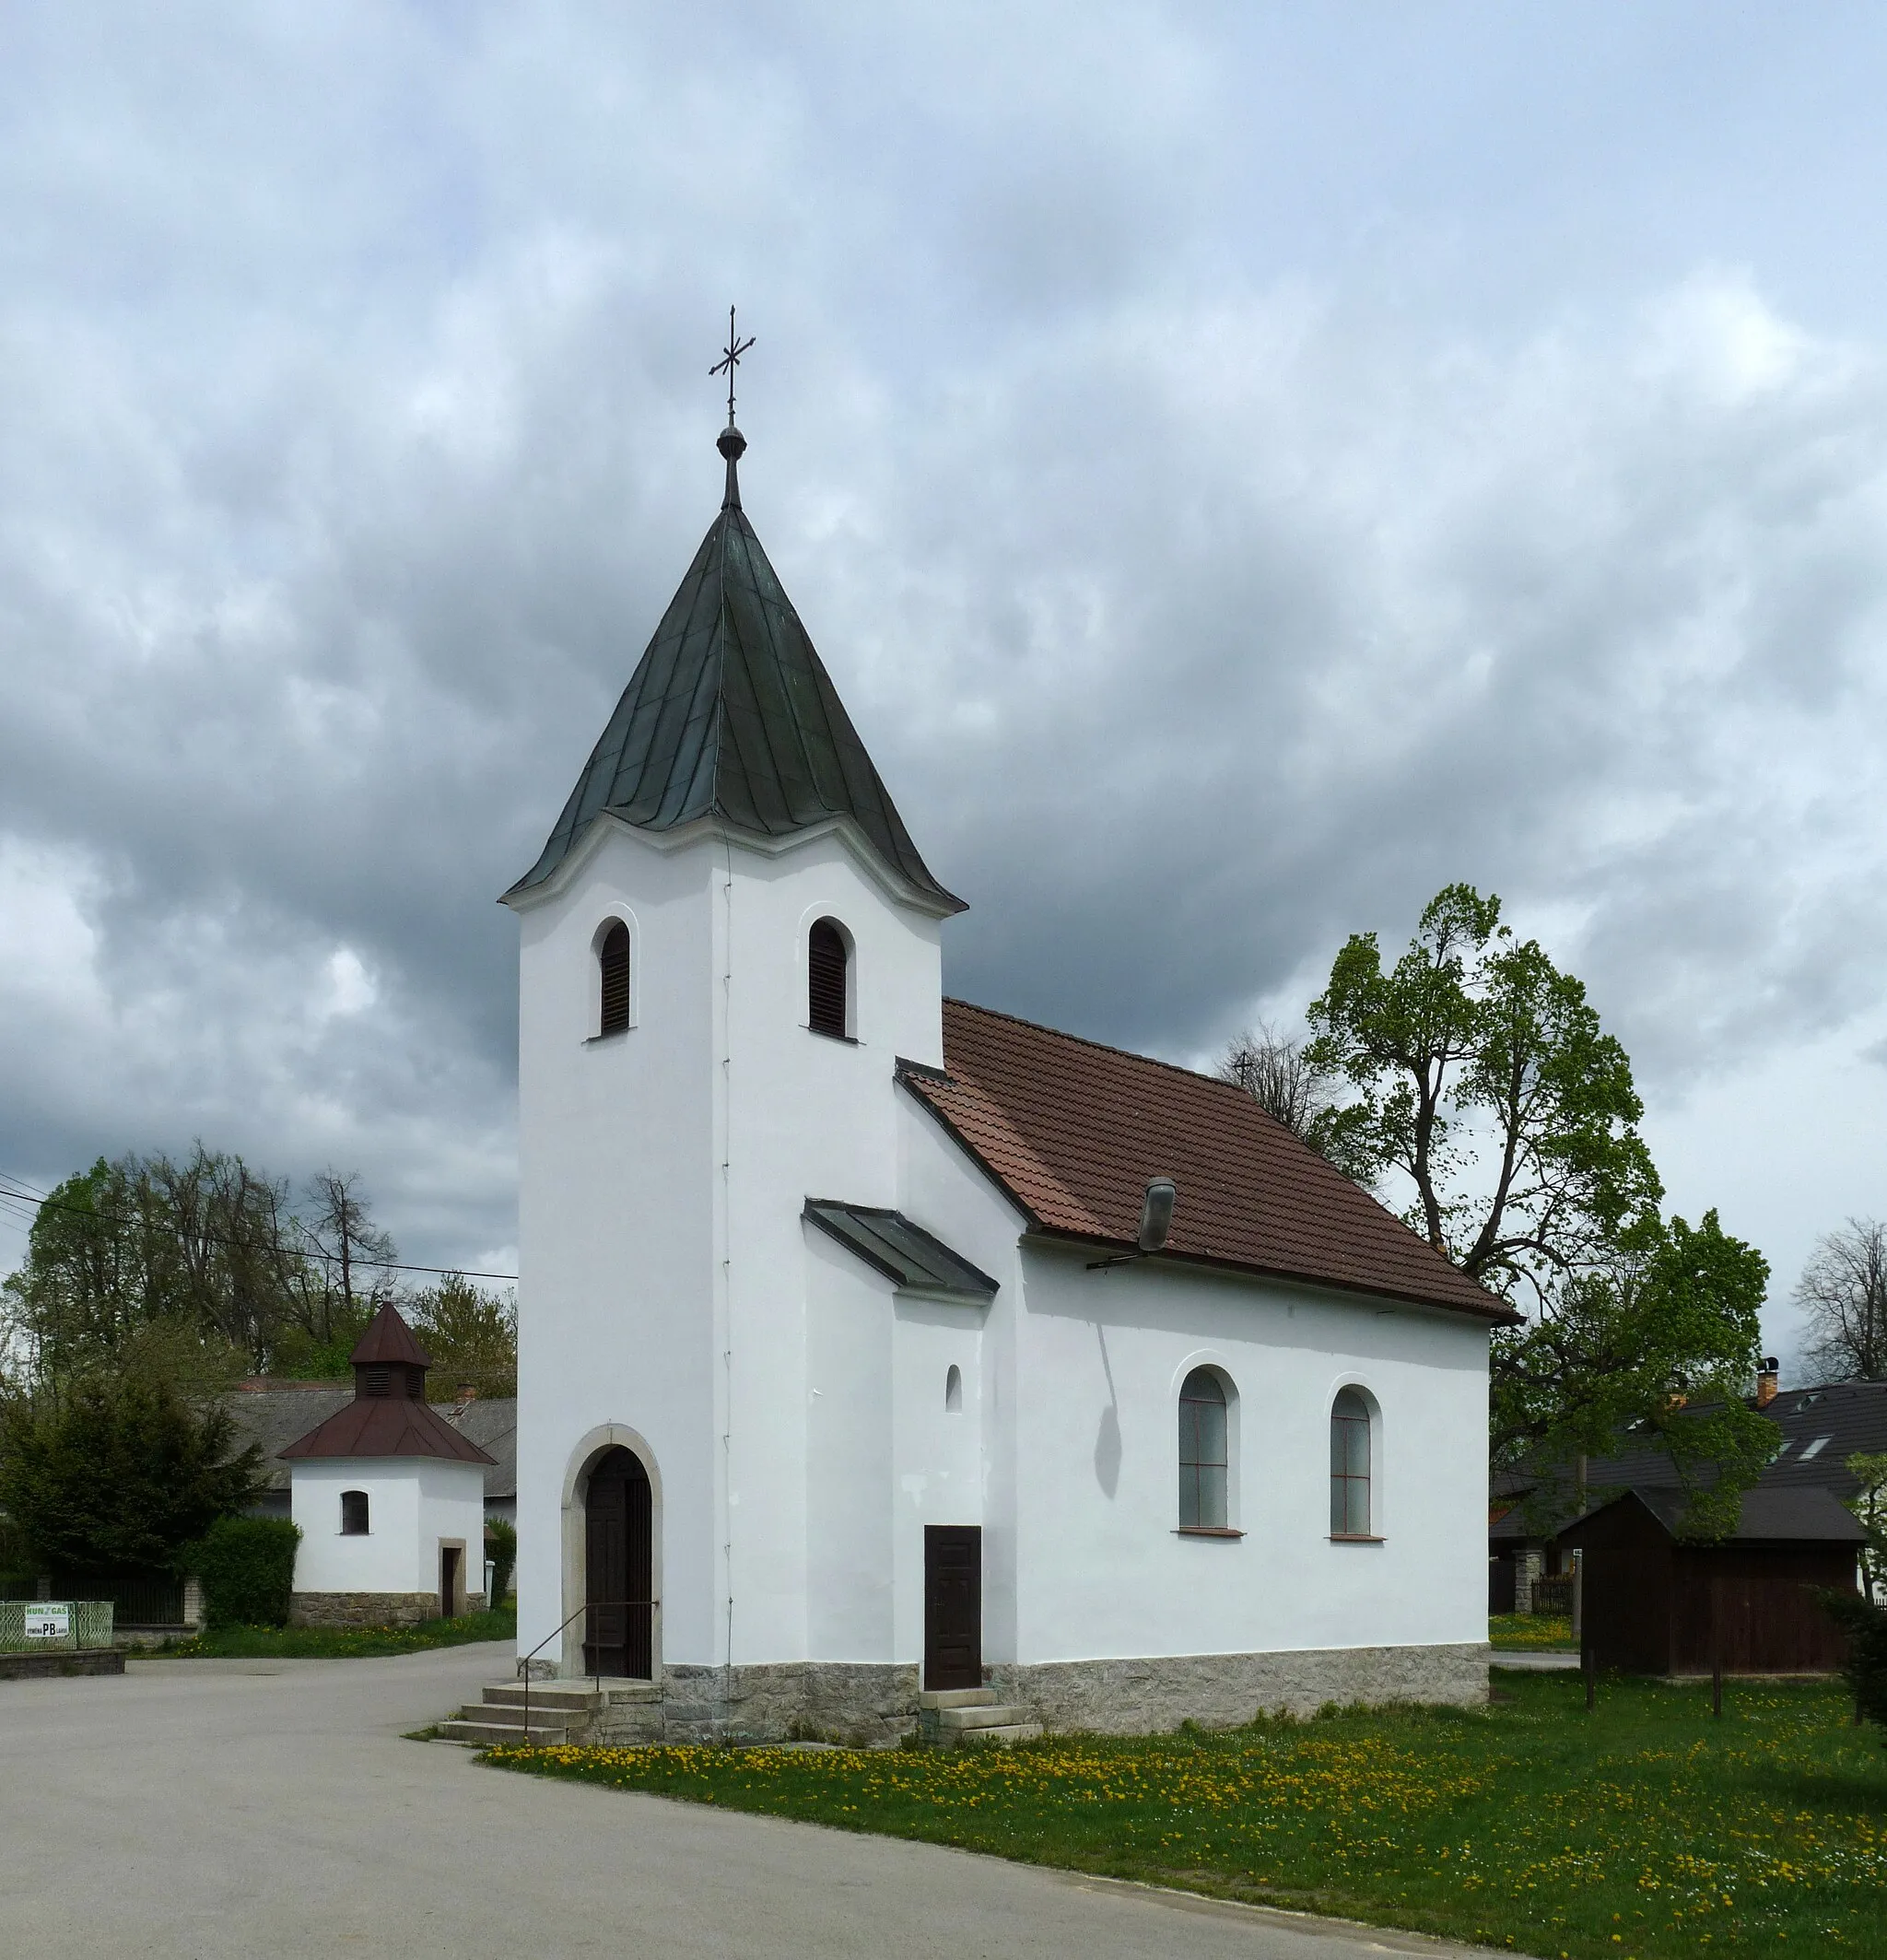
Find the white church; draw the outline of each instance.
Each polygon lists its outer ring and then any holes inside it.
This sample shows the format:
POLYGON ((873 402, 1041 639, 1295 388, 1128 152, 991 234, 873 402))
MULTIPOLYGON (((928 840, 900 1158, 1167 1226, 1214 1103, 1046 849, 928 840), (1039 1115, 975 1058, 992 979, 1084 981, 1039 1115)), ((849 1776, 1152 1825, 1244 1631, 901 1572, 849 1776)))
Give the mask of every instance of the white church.
POLYGON ((504 897, 521 924, 520 1651, 533 1676, 607 1676, 635 1735, 674 1740, 817 1731, 885 1742, 941 1707, 957 1726, 1142 1731, 1354 1699, 1486 1697, 1487 1342, 1507 1311, 1230 1085, 944 997, 942 937, 965 903, 938 883, 908 834, 742 509, 735 468, 746 444, 729 421, 725 499, 534 865, 504 897))

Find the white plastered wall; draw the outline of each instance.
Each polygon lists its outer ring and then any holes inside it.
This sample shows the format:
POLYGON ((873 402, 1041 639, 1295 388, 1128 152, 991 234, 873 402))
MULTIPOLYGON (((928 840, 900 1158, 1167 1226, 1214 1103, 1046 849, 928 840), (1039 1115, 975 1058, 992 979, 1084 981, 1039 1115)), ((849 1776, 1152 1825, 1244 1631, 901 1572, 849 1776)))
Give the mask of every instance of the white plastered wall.
POLYGON ((291 1517, 302 1534, 297 1552, 294 1590, 300 1592, 422 1593, 438 1591, 440 1543, 459 1543, 464 1548, 463 1584, 469 1592, 483 1587, 484 1496, 481 1465, 424 1458, 373 1459, 312 1458, 291 1460, 291 1517), (368 1494, 369 1531, 362 1535, 341 1532, 341 1494, 357 1489, 368 1494))

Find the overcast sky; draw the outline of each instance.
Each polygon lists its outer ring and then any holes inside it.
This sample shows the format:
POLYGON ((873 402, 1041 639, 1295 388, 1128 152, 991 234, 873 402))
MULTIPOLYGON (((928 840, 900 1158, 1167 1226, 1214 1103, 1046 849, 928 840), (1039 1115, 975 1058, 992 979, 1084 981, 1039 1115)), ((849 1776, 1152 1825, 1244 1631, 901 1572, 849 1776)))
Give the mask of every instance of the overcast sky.
POLYGON ((1097 1038, 1196 1062, 1257 1015, 1294 1020, 1350 930, 1399 943, 1444 882, 1490 888, 1576 973, 1633 1055, 1672 1204, 1721 1215, 1773 1259, 1772 1338, 1789 1345, 1788 1290, 1818 1232, 1887 1203, 1887 341, 1885 15, 1868 6, 1059 6, 119 5, 16 0, 0 25, 0 1168, 44 1185, 100 1154, 210 1142, 288 1177, 357 1167, 409 1259, 510 1270, 514 1250, 514 920, 493 900, 532 861, 720 498, 714 359, 731 299, 759 342, 743 373, 745 505, 933 871, 973 907, 945 933, 952 991, 1097 1038))

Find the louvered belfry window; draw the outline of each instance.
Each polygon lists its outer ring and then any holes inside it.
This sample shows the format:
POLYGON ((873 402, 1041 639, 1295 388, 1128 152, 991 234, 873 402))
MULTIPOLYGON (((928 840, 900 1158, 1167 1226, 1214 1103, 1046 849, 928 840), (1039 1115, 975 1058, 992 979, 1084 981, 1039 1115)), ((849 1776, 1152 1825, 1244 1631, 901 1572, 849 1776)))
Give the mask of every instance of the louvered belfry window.
POLYGON ((629 1027, 630 1005, 631 937, 627 926, 620 920, 610 924, 597 954, 601 974, 599 1035, 606 1036, 626 1030, 629 1027))
POLYGON ((839 927, 830 920, 820 920, 811 927, 808 943, 808 1024, 814 1031, 841 1039, 847 1036, 848 947, 839 927))

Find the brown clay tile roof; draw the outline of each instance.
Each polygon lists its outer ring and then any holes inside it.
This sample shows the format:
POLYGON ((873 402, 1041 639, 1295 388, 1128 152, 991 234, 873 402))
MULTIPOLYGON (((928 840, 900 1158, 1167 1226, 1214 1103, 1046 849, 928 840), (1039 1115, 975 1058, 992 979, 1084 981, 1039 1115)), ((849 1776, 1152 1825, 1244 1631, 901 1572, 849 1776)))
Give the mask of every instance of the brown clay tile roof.
POLYGON ((1155 1174, 1174 1177, 1179 1191, 1167 1251, 1190 1260, 1461 1310, 1497 1323, 1514 1319, 1510 1311, 1232 1085, 956 1001, 944 1003, 945 1074, 905 1064, 899 1077, 1045 1234, 1130 1249, 1135 1245, 1145 1183, 1155 1174))
POLYGON ((428 1368, 433 1364, 392 1301, 386 1302, 376 1314, 348 1358, 353 1366, 406 1365, 428 1368))
POLYGON ((420 1401, 398 1396, 359 1396, 278 1452, 283 1459, 350 1457, 360 1458, 428 1457, 490 1465, 495 1460, 420 1401))

